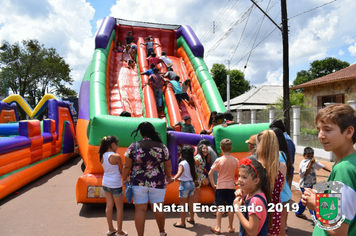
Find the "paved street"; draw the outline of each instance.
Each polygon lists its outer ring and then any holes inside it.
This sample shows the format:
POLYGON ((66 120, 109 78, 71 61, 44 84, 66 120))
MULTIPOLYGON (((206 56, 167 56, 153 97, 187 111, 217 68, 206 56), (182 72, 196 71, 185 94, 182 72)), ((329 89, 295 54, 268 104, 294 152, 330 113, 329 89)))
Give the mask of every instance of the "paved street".
MULTIPOLYGON (((80 167, 82 160, 78 157, 69 161, 60 167, 36 180, 0 201, 0 225, 1 231, 0 235, 26 235, 30 236, 59 235, 88 235, 92 236, 99 235, 106 235, 107 228, 105 214, 105 205, 85 205, 76 203, 75 194, 75 187, 77 179, 82 173, 80 167)), ((178 229, 171 225, 179 219, 179 213, 166 213, 166 231, 169 236, 211 235, 215 235, 210 230, 211 226, 215 226, 215 217, 210 213, 199 213, 196 219, 197 224, 193 227, 189 225, 186 229, 178 229)), ((288 236, 311 235, 313 227, 311 219, 307 220, 296 218, 294 214, 290 212, 288 222, 289 229, 288 236)), ((125 205, 124 214, 124 229, 128 231, 130 235, 136 235, 134 223, 134 207, 129 205, 125 205)), ((158 231, 156 225, 152 212, 150 210, 147 215, 146 228, 146 235, 158 235, 158 231)), ((237 235, 227 233, 227 218, 223 218, 222 225, 223 230, 221 235, 237 235)), ((324 171, 318 171, 318 181, 326 179, 329 174, 324 171)), ((298 202, 301 195, 300 191, 293 190, 293 201, 298 202)), ((302 157, 297 155, 295 168, 297 173, 299 163, 302 157)), ((233 225, 238 229, 238 222, 236 217, 233 225)), ((295 175, 294 181, 299 181, 298 175, 295 175)), ((309 214, 306 210, 305 214, 310 218, 309 214)), ((331 163, 323 162, 324 163, 331 166, 331 163)))

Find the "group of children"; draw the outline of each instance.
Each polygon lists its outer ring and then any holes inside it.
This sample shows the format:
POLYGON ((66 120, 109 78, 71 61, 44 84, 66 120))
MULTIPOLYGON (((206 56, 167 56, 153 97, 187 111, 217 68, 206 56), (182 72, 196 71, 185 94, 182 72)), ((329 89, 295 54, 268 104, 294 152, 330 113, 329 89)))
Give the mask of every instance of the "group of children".
MULTIPOLYGON (((281 192, 291 175, 289 166, 280 161, 281 146, 278 140, 278 134, 270 129, 262 131, 247 142, 256 145, 254 158, 244 158, 239 161, 230 154, 232 143, 230 139, 221 140, 220 147, 223 155, 212 162, 207 144, 198 146, 198 155, 194 158, 194 150, 189 146, 184 146, 181 152, 182 160, 179 164, 178 172, 171 182, 179 180, 179 196, 181 204, 188 203, 190 216, 186 219, 186 212, 182 212, 180 222, 174 223, 175 227, 185 228, 185 222, 195 225, 194 214, 192 204, 196 201, 195 197, 200 185, 208 183, 206 176, 209 176, 210 184, 215 190, 215 205, 234 206, 234 212, 228 212, 229 219, 228 232, 234 232, 233 219, 235 213, 240 223, 240 235, 278 235, 285 230, 281 226, 282 217, 279 211, 267 212, 269 203, 276 205, 281 202, 281 192), (235 183, 235 168, 239 170, 238 182, 235 183), (210 172, 206 175, 206 163, 211 163, 210 172), (217 170, 219 174, 215 182, 213 175, 217 170), (235 192, 235 184, 240 188, 235 192), (255 206, 250 209, 245 206, 255 206)), ((326 151, 332 151, 337 159, 333 166, 328 181, 337 181, 342 184, 341 193, 341 209, 346 219, 336 227, 324 226, 329 228, 323 229, 318 226, 314 227, 313 235, 356 235, 356 225, 354 217, 356 213, 356 208, 352 202, 356 195, 356 156, 354 146, 356 139, 355 127, 356 123, 355 109, 346 104, 335 104, 322 109, 318 113, 316 117, 316 124, 319 132, 318 137, 326 151)), ((127 235, 122 229, 123 202, 122 193, 122 183, 120 175, 122 168, 122 159, 116 152, 118 145, 118 140, 113 136, 103 137, 100 148, 100 159, 104 169, 103 186, 107 202, 106 212, 109 229, 108 234, 127 235), (112 210, 115 203, 117 210, 118 228, 114 229, 112 222, 112 210)), ((306 205, 313 212, 316 208, 316 193, 312 188, 316 183, 316 177, 315 170, 321 168, 330 171, 327 167, 323 166, 313 158, 314 150, 308 147, 304 151, 304 159, 299 165, 300 185, 303 192, 302 198, 299 204, 299 209, 296 213, 297 217, 305 218, 303 212, 306 205)), ((216 235, 221 233, 221 222, 222 212, 216 212, 217 225, 211 229, 216 235)))

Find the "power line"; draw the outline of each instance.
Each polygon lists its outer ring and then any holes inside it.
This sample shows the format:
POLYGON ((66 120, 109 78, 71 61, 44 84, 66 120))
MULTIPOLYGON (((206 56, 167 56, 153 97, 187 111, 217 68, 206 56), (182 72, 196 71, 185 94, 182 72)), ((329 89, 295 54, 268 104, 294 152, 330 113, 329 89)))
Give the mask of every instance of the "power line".
POLYGON ((333 0, 329 2, 328 2, 316 7, 311 9, 298 14, 293 16, 287 19, 289 20, 304 14, 312 11, 322 7, 326 5, 330 4, 338 0, 333 0))
POLYGON ((247 56, 256 48, 264 41, 276 30, 278 29, 276 28, 275 28, 265 37, 248 52, 236 63, 231 67, 234 67, 236 66, 247 56))
POLYGON ((244 21, 248 16, 249 11, 251 11, 254 6, 253 3, 250 8, 246 9, 248 10, 244 12, 240 19, 238 19, 228 31, 208 50, 205 56, 206 57, 208 57, 210 53, 214 51, 219 45, 222 41, 226 39, 234 30, 236 26, 244 21))
POLYGON ((229 0, 217 17, 214 22, 215 24, 207 30, 203 37, 202 36, 202 41, 205 42, 209 39, 210 39, 212 34, 213 34, 216 28, 217 30, 232 12, 236 5, 240 0, 236 1, 234 5, 230 6, 229 7, 230 0, 229 0))

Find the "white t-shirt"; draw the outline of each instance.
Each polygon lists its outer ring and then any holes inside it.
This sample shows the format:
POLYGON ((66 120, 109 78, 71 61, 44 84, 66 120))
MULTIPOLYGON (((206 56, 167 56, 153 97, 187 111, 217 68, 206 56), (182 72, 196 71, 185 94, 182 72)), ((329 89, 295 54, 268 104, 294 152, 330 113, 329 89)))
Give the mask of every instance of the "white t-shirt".
POLYGON ((307 167, 311 159, 305 159, 303 160, 302 160, 299 166, 299 172, 300 178, 299 187, 303 188, 310 187, 316 184, 316 174, 315 170, 318 170, 324 168, 324 165, 319 162, 316 159, 315 162, 311 168, 309 173, 306 177, 305 174, 307 167))
POLYGON ((104 169, 104 173, 102 183, 103 186, 110 188, 117 188, 122 187, 121 174, 119 170, 119 166, 110 164, 108 160, 111 155, 117 153, 111 152, 105 152, 103 155, 103 161, 102 165, 104 169))
POLYGON ((171 60, 166 56, 161 56, 160 59, 164 62, 167 67, 171 67, 173 64, 171 60))
POLYGON ((177 179, 180 181, 192 181, 193 179, 191 175, 189 163, 185 160, 182 161, 178 164, 181 165, 182 165, 184 170, 183 171, 182 175, 177 179))

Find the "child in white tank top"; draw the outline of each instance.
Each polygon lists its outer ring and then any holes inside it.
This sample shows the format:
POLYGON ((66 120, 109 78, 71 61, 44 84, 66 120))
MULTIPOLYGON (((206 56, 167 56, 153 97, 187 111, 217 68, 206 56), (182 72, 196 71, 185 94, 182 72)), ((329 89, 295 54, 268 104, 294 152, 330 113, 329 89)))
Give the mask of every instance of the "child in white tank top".
POLYGON ((107 232, 107 235, 111 235, 115 234, 121 236, 126 236, 127 232, 122 230, 123 214, 123 196, 121 175, 123 166, 122 160, 120 155, 116 153, 118 146, 118 141, 117 137, 113 136, 109 136, 102 139, 99 151, 100 161, 104 169, 104 173, 102 181, 102 185, 105 193, 106 203, 106 216, 109 229, 107 232), (117 211, 117 227, 116 230, 113 226, 113 209, 115 203, 117 211))

